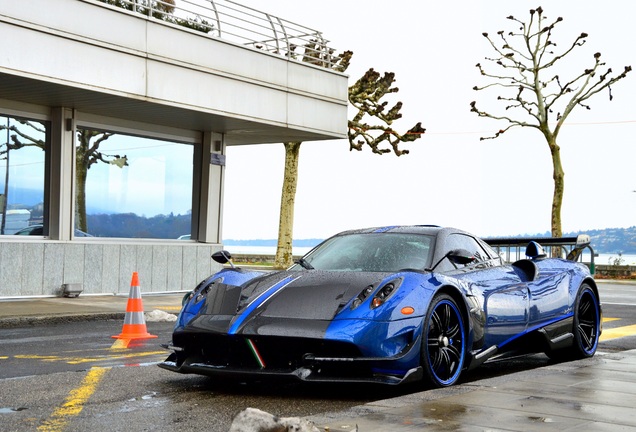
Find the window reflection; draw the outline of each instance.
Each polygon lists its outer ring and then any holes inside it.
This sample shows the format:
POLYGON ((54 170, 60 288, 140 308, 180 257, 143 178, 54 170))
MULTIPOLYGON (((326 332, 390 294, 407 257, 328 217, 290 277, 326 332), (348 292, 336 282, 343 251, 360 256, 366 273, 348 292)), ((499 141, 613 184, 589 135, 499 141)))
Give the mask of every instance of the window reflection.
POLYGON ((192 217, 193 145, 88 129, 78 129, 76 149, 76 228, 93 236, 104 237, 176 239, 191 232, 192 217))
POLYGON ((9 235, 32 233, 34 226, 40 227, 39 234, 32 235, 43 235, 42 228, 44 221, 44 193, 45 159, 47 143, 47 123, 35 120, 4 116, 0 116, 0 234, 9 235))

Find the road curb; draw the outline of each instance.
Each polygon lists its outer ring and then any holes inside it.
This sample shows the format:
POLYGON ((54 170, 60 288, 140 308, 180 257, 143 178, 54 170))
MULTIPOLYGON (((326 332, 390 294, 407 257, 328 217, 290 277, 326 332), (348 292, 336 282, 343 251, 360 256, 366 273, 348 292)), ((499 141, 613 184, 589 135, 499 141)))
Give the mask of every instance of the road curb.
POLYGON ((628 285, 632 285, 636 286, 636 280, 634 279, 621 280, 619 279, 595 279, 596 284, 611 284, 628 285))
POLYGON ((36 316, 21 316, 0 318, 0 328, 13 328, 25 326, 29 326, 53 324, 71 322, 84 322, 95 321, 118 320, 123 320, 126 314, 122 312, 106 312, 104 313, 65 314, 63 315, 36 316))

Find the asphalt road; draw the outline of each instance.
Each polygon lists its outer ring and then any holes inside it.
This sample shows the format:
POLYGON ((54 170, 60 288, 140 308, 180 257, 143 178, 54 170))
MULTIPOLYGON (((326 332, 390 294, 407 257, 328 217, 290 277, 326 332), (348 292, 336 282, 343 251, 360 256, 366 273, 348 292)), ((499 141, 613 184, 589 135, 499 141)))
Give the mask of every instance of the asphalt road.
MULTIPOLYGON (((182 431, 199 430, 226 432, 235 414, 247 407, 255 407, 282 416, 309 416, 325 412, 338 411, 372 401, 424 390, 420 387, 389 388, 357 385, 310 385, 295 383, 272 383, 250 384, 217 381, 206 377, 175 374, 158 368, 155 363, 164 359, 167 353, 158 345, 170 339, 172 323, 147 323, 149 332, 159 337, 124 346, 110 337, 121 332, 121 323, 116 321, 90 321, 0 330, 0 422, 2 431, 84 431, 89 430, 138 431, 174 428, 182 431)), ((600 287, 604 310, 604 331, 599 348, 599 353, 636 349, 636 286, 603 283, 600 287)), ((546 366, 550 362, 543 354, 485 365, 465 374, 461 380, 465 383, 492 377, 513 377, 512 372, 546 366)))

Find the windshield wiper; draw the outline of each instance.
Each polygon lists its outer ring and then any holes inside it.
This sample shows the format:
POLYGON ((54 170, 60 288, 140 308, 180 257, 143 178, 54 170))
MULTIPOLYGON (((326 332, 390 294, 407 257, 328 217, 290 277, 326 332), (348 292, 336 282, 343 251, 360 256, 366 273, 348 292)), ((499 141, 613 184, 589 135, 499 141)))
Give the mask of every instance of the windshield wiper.
POLYGON ((313 270, 314 268, 312 265, 303 258, 301 258, 297 260, 296 259, 295 263, 299 264, 304 268, 308 270, 313 270))

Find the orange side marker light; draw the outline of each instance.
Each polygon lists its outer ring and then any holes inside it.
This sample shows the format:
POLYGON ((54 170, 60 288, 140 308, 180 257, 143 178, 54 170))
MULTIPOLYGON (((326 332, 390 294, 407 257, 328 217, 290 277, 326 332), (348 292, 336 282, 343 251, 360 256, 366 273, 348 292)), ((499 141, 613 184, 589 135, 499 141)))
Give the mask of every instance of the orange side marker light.
POLYGON ((415 311, 416 310, 412 307, 408 306, 401 308, 401 313, 405 315, 410 315, 414 313, 415 311))

